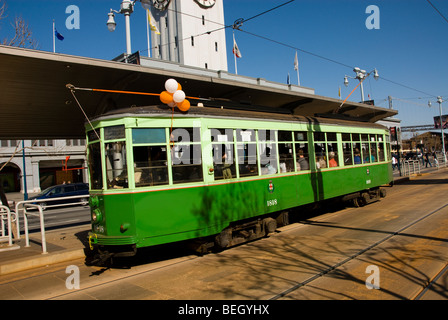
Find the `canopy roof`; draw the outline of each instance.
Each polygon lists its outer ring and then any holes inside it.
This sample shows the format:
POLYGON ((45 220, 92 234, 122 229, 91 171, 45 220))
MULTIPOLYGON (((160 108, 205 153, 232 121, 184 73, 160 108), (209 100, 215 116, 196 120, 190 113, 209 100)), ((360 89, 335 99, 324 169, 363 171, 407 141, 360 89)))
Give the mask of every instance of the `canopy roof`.
MULTIPOLYGON (((282 113, 292 113, 297 115, 327 117, 373 122, 395 115, 397 111, 354 102, 347 102, 340 108, 341 100, 315 95, 312 89, 269 82, 264 80, 233 75, 223 71, 214 71, 184 66, 174 63, 142 58, 139 65, 57 54, 11 47, 0 46, 0 86, 1 90, 0 107, 0 139, 42 139, 83 138, 85 118, 66 84, 72 84, 77 87, 139 92, 158 93, 163 92, 165 81, 169 78, 175 78, 182 86, 188 96, 212 99, 207 104, 236 108, 253 109, 282 113)), ((76 96, 89 119, 109 111, 134 106, 143 106, 160 104, 159 97, 99 92, 76 91, 76 96)))

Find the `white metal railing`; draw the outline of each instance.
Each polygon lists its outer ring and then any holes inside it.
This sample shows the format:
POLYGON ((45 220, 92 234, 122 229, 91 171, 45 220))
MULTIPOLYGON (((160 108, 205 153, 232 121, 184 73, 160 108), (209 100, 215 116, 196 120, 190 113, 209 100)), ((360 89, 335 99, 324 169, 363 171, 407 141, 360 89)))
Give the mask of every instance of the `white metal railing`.
POLYGON ((41 234, 42 244, 42 253, 45 254, 47 253, 45 231, 45 226, 43 212, 42 208, 40 205, 32 204, 27 204, 24 208, 23 216, 24 218, 24 224, 25 238, 26 242, 25 247, 30 247, 29 240, 28 219, 27 215, 35 216, 39 217, 40 221, 41 234), (29 212, 26 210, 32 208, 39 210, 39 214, 35 213, 29 212))
POLYGON ((434 159, 436 163, 437 168, 444 167, 446 167, 447 163, 446 165, 445 156, 444 158, 443 154, 439 153, 440 154, 436 154, 436 157, 434 159))
POLYGON ((11 246, 13 245, 12 240, 12 227, 11 212, 8 206, 0 205, 0 224, 1 232, 0 241, 3 241, 2 242, 6 240, 8 241, 8 245, 11 246), (7 231, 8 235, 6 235, 5 221, 6 219, 7 231))
POLYGON ((420 166, 420 161, 418 160, 407 160, 403 161, 402 170, 403 168, 403 175, 420 174, 421 167, 420 166))
MULTIPOLYGON (((39 203, 43 203, 47 204, 50 202, 62 201, 74 199, 87 199, 91 196, 87 195, 76 196, 64 197, 48 199, 39 199, 20 201, 16 203, 15 210, 16 219, 17 237, 20 239, 19 213, 21 212, 23 213, 24 227, 24 231, 25 235, 26 243, 25 247, 29 247, 29 239, 28 220, 28 216, 32 216, 39 217, 41 234, 42 244, 42 253, 45 254, 47 253, 46 245, 45 230, 45 222, 44 218, 43 209, 39 203), (39 213, 30 212, 29 209, 37 209, 39 213)), ((52 208, 68 206, 78 204, 84 204, 84 202, 70 202, 66 203, 53 205, 46 205, 45 208, 52 208)))

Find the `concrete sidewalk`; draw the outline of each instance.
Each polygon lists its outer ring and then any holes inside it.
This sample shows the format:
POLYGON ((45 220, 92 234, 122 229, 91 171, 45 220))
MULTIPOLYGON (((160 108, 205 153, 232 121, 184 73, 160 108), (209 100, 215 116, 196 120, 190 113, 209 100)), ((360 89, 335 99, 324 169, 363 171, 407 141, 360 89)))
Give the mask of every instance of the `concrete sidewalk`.
MULTIPOLYGON (((88 243, 88 233, 90 230, 90 224, 80 226, 50 230, 45 232, 46 236, 47 253, 42 255, 41 236, 41 232, 30 233, 30 247, 25 247, 25 238, 22 234, 21 240, 14 243, 12 247, 9 247, 7 242, 0 243, 0 276, 30 269, 77 259, 81 259, 86 257, 86 253, 90 251, 88 243)), ((425 168, 421 170, 421 175, 431 174, 435 174, 446 170, 446 168, 425 168)), ((7 194, 9 200, 19 201, 23 200, 23 195, 19 193, 7 194)), ((394 182, 398 183, 406 181, 411 177, 401 177, 397 175, 397 171, 395 171, 394 178, 394 182)), ((411 178, 417 176, 413 175, 411 178)))
POLYGON ((45 231, 46 239, 47 253, 43 254, 42 247, 41 232, 30 233, 29 237, 30 241, 30 247, 25 247, 26 243, 25 236, 21 235, 20 241, 14 241, 12 247, 8 246, 8 242, 0 244, 0 276, 30 269, 58 263, 76 259, 84 258, 89 249, 88 240, 88 233, 90 230, 90 224, 85 225, 45 231))

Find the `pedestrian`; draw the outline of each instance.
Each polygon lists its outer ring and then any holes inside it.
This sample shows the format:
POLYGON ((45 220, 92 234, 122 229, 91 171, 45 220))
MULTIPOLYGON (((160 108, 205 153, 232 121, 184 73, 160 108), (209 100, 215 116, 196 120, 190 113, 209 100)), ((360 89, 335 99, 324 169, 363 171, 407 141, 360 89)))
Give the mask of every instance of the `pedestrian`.
POLYGON ((397 155, 393 155, 392 158, 392 166, 393 172, 397 167, 398 162, 396 156, 397 155))
POLYGON ((429 167, 428 166, 429 163, 430 167, 432 167, 432 165, 429 159, 429 152, 426 152, 424 157, 425 161, 425 168, 429 167))

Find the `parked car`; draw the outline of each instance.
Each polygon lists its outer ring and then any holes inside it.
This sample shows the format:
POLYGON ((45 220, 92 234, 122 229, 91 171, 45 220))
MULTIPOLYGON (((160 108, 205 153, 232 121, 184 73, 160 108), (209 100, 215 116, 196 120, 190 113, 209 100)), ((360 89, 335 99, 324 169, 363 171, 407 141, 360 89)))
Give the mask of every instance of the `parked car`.
POLYGON ((88 184, 84 183, 73 183, 71 184, 66 184, 56 185, 48 188, 43 191, 37 195, 30 198, 29 200, 36 200, 47 199, 50 201, 36 202, 35 204, 39 204, 44 211, 47 207, 51 207, 52 205, 65 204, 75 204, 87 205, 89 198, 89 188, 88 184), (51 199, 68 197, 75 196, 80 196, 85 195, 87 196, 84 198, 66 199, 51 200, 51 199))

